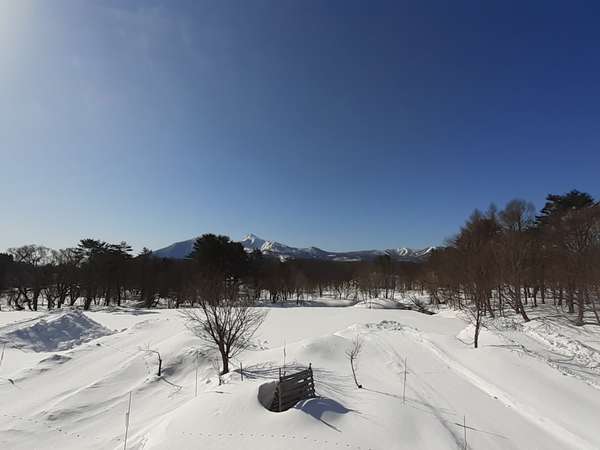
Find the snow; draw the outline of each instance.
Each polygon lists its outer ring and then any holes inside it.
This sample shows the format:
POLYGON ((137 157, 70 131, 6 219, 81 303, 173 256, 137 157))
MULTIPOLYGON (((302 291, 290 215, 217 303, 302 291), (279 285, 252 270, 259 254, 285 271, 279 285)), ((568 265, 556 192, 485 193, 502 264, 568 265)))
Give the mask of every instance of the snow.
POLYGON ((92 320, 80 311, 74 310, 72 311, 52 313, 38 318, 26 320, 0 329, 0 345, 5 343, 10 347, 29 350, 37 352, 50 352, 69 349, 88 341, 113 333, 103 326, 92 320))
POLYGON ((244 247, 246 249, 250 251, 253 250, 261 250, 266 241, 251 233, 245 236, 240 242, 244 247))
POLYGON ((525 353, 546 363, 566 375, 575 377, 595 387, 600 389, 600 327, 593 325, 575 326, 563 314, 556 314, 552 307, 540 307, 534 313, 530 314, 532 320, 526 323, 518 316, 499 317, 487 323, 488 328, 505 341, 513 345, 514 351, 525 353))
POLYGON ((409 310, 359 307, 354 303, 340 302, 337 308, 331 299, 328 307, 269 308, 269 313, 252 346, 233 366, 244 365, 244 381, 237 370, 225 376, 220 384, 207 354, 198 355, 199 340, 190 334, 177 310, 114 310, 57 314, 25 313, 0 313, 0 337, 19 330, 44 328, 39 345, 28 332, 17 345, 8 344, 0 371, 0 448, 123 449, 124 417, 130 391, 132 402, 128 449, 308 449, 433 449, 464 448, 465 420, 469 449, 600 449, 600 437, 596 432, 597 413, 600 409, 600 390, 588 381, 594 379, 598 333, 588 327, 573 329, 555 319, 545 324, 541 317, 526 325, 511 317, 482 329, 479 349, 472 349, 472 328, 460 315, 446 309, 432 316, 409 310), (318 398, 303 401, 282 414, 269 411, 259 401, 259 388, 275 379, 282 364, 285 345, 285 372, 290 373, 312 364, 318 398), (345 352, 358 334, 364 342, 358 361, 357 376, 364 389, 356 389, 345 352), (554 365, 544 356, 560 352, 560 356, 575 355, 570 364, 590 372, 589 380, 573 375, 554 365), (160 351, 163 362, 163 378, 156 377, 156 355, 146 352, 148 348, 160 351), (84 330, 80 335, 55 332, 58 325, 84 330), (407 385, 403 392, 405 358, 407 385), (196 367, 198 371, 198 396, 196 391, 196 367))
POLYGON ((553 321, 541 320, 525 323, 522 328, 526 334, 530 336, 551 348, 558 354, 564 356, 563 361, 573 361, 577 367, 588 369, 600 376, 600 350, 592 344, 597 345, 599 341, 587 344, 576 338, 567 335, 553 321))
POLYGON ((174 243, 166 247, 160 249, 153 252, 153 255, 160 258, 170 258, 183 259, 187 257, 193 251, 193 247, 197 238, 197 237, 191 239, 174 243))

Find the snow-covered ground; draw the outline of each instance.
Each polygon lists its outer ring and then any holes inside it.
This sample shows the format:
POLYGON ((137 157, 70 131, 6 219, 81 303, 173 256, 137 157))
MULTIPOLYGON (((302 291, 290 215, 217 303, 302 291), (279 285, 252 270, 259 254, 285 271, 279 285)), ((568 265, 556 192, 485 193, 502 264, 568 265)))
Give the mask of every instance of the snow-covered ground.
POLYGON ((355 449, 432 449, 465 448, 465 428, 468 449, 598 449, 600 445, 597 423, 600 409, 599 326, 571 327, 557 318, 541 316, 526 325, 512 318, 493 321, 481 333, 479 349, 472 349, 470 326, 453 311, 444 310, 432 316, 412 311, 372 307, 361 303, 321 301, 326 307, 272 308, 251 349, 241 356, 246 378, 242 382, 239 372, 231 372, 220 387, 213 366, 205 356, 197 356, 198 339, 189 332, 177 311, 112 309, 108 311, 51 313, 0 312, 0 349, 7 343, 0 371, 0 449, 122 449, 129 392, 132 396, 128 449, 355 449), (280 414, 263 409, 257 398, 258 387, 276 375, 283 362, 284 345, 287 372, 312 363, 319 398, 307 400, 280 414), (363 389, 355 388, 345 351, 357 334, 365 341, 356 372, 363 389), (159 350, 163 360, 163 378, 156 377, 157 357, 146 349, 159 350), (406 389, 403 393, 405 358, 407 362, 406 389), (199 371, 196 397, 196 367, 199 371))

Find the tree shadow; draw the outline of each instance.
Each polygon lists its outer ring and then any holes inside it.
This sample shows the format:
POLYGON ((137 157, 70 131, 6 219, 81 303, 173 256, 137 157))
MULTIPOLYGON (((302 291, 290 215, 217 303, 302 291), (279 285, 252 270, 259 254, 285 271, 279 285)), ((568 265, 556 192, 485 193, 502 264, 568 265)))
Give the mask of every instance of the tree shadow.
MULTIPOLYGON (((464 427, 463 424, 456 422, 450 422, 446 416, 458 416, 458 414, 450 409, 437 406, 419 399, 413 398, 407 396, 405 399, 401 396, 396 394, 366 388, 363 390, 391 397, 404 401, 406 406, 411 408, 434 416, 441 423, 443 427, 447 429, 452 436, 459 447, 460 447, 464 444, 456 430, 450 428, 450 425, 455 425, 459 427, 464 427)), ((467 426, 466 428, 472 431, 486 434, 503 439, 509 439, 505 436, 497 433, 476 428, 472 426, 467 426)))
POLYGON ((493 432, 483 430, 476 428, 472 426, 466 426, 462 423, 457 422, 453 422, 453 425, 455 425, 461 428, 465 428, 468 430, 476 432, 482 433, 496 437, 503 439, 508 440, 509 438, 501 434, 493 432))
POLYGON ((457 415, 455 412, 447 408, 436 407, 428 403, 408 396, 404 397, 401 395, 391 393, 368 388, 363 388, 364 390, 386 396, 392 397, 405 402, 407 406, 427 413, 432 414, 431 410, 435 408, 439 412, 450 415, 457 415), (419 406, 422 406, 428 409, 419 408, 419 406))

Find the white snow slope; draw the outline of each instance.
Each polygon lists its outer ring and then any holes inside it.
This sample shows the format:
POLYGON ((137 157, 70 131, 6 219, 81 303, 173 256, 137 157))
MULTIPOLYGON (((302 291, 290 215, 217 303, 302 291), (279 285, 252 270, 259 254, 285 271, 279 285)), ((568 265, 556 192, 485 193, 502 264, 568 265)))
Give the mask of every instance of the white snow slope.
MULTIPOLYGON (((230 373, 221 387, 207 356, 195 356, 199 343, 187 329, 176 310, 136 311, 119 310, 84 313, 87 318, 113 333, 59 351, 7 345, 0 372, 0 449, 123 449, 125 414, 130 391, 132 396, 128 449, 350 449, 434 449, 465 448, 465 421, 467 447, 472 449, 600 449, 600 436, 597 432, 600 391, 587 381, 568 375, 536 354, 519 351, 502 334, 483 330, 479 350, 464 343, 466 323, 450 312, 429 316, 412 311, 340 307, 271 308, 252 349, 240 356, 247 377, 241 382, 239 372, 230 373), (312 362, 319 398, 307 400, 282 413, 267 412, 257 400, 258 387, 276 374, 283 361, 284 344, 288 373, 312 362), (364 389, 355 388, 344 352, 358 333, 365 341, 356 372, 364 389), (156 377, 156 356, 144 349, 160 350, 163 361, 163 378, 156 377), (198 393, 195 397, 196 366, 198 370, 198 393), (407 358, 406 390, 402 389, 407 358)), ((12 331, 30 326, 35 313, 1 312, 0 334, 7 337, 12 331)))

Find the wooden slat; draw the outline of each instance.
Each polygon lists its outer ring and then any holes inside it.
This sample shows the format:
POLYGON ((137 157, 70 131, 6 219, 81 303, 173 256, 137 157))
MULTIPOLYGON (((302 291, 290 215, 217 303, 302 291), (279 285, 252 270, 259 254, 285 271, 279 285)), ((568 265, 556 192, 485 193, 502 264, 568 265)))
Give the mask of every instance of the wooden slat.
POLYGON ((311 398, 315 396, 314 382, 312 369, 310 368, 290 375, 281 376, 270 408, 273 411, 284 411, 290 408, 300 401, 307 398, 311 398))
POLYGON ((307 380, 313 379, 311 377, 307 376, 303 377, 300 377, 289 380, 282 380, 281 379, 280 384, 285 385, 291 385, 304 382, 307 380))
POLYGON ((312 376, 311 375, 311 371, 307 369, 293 374, 285 375, 279 379, 283 381, 298 378, 303 378, 312 376))
POLYGON ((290 401, 296 401, 300 400, 304 398, 311 398, 313 394, 309 391, 303 391, 305 392, 300 392, 296 395, 284 396, 281 397, 281 402, 283 403, 287 403, 290 401))
POLYGON ((305 379, 299 380, 295 380, 292 382, 285 382, 278 384, 284 389, 291 389, 297 386, 305 384, 312 384, 313 382, 312 378, 307 378, 305 379))
POLYGON ((291 380, 308 378, 312 376, 311 371, 307 369, 303 371, 295 373, 296 374, 287 375, 280 377, 280 381, 286 382, 291 380))
POLYGON ((312 391, 314 390, 314 386, 310 383, 306 383, 295 387, 291 389, 283 389, 281 392, 281 396, 284 397, 288 397, 292 395, 296 395, 297 393, 307 391, 312 391))
POLYGON ((312 385, 313 381, 310 379, 306 379, 308 380, 304 380, 301 382, 289 383, 280 385, 282 390, 292 390, 300 386, 308 385, 312 385))
POLYGON ((280 378, 284 379, 289 377, 293 377, 297 375, 304 374, 305 374, 309 373, 310 369, 304 369, 302 370, 291 374, 285 375, 284 375, 280 378))
POLYGON ((304 398, 311 397, 314 395, 314 391, 310 388, 306 388, 306 389, 297 390, 294 392, 286 393, 281 395, 281 401, 286 402, 291 399, 300 399, 304 398))
POLYGON ((300 386, 302 386, 313 383, 309 380, 303 380, 302 382, 290 384, 283 384, 279 386, 281 386, 281 390, 286 391, 293 390, 300 386))

